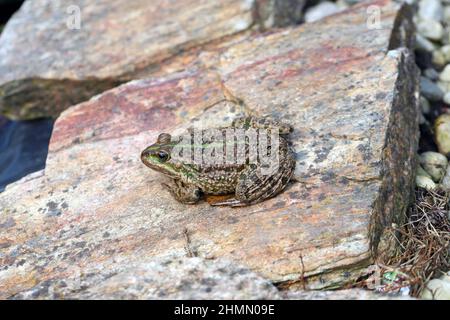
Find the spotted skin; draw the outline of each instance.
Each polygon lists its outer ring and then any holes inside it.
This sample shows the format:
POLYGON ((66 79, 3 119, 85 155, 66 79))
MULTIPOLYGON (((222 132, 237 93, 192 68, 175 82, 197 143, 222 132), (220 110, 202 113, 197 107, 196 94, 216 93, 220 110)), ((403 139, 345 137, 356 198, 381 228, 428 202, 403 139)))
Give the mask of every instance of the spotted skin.
POLYGON ((198 202, 201 198, 202 194, 202 190, 198 186, 191 184, 185 184, 182 180, 176 179, 172 179, 171 183, 163 183, 163 186, 179 201, 186 204, 194 204, 198 202))
MULTIPOLYGON (((214 144, 214 140, 203 139, 198 145, 194 143, 193 148, 199 148, 203 154, 221 149, 224 158, 222 162, 213 164, 203 163, 197 164, 180 161, 173 156, 174 147, 180 145, 180 139, 165 133, 160 134, 156 143, 145 149, 141 155, 141 159, 145 165, 152 169, 162 173, 171 178, 171 183, 164 185, 179 202, 186 204, 195 204, 205 195, 234 195, 234 197, 221 201, 210 203, 214 205, 233 206, 245 206, 255 204, 279 194, 288 184, 295 168, 295 161, 292 152, 284 135, 292 132, 292 128, 286 124, 266 118, 242 117, 234 120, 230 127, 218 128, 223 137, 232 129, 238 128, 243 129, 255 129, 259 141, 261 129, 279 133, 278 168, 269 174, 263 170, 260 164, 251 163, 248 159, 249 147, 248 140, 235 138, 233 151, 233 156, 238 159, 247 159, 242 163, 225 163, 227 148, 221 144, 214 144)), ((193 136, 194 131, 188 131, 188 134, 193 136)))

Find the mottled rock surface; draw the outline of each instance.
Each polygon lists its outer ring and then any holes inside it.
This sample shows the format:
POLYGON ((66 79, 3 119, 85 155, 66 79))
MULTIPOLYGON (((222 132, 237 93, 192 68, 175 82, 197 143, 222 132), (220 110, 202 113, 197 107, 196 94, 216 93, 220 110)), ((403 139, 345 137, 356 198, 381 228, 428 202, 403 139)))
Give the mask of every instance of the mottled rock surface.
POLYGON ((200 258, 174 257, 158 257, 132 265, 128 265, 124 263, 117 264, 111 269, 97 268, 76 272, 63 280, 57 279, 42 282, 30 289, 11 297, 13 299, 138 299, 172 299, 197 300, 212 299, 216 300, 255 299, 263 299, 324 300, 372 300, 401 299, 402 297, 391 295, 381 295, 369 290, 353 289, 330 291, 279 291, 271 282, 252 272, 249 269, 223 259, 205 260, 200 258))
POLYGON ((95 268, 86 272, 81 270, 77 273, 63 280, 58 279, 46 281, 27 291, 15 296, 16 299, 169 299, 280 299, 279 290, 269 281, 257 275, 246 268, 238 266, 228 261, 219 259, 213 260, 204 260, 200 258, 172 257, 161 257, 131 265, 120 263, 116 264, 115 268, 109 269, 95 268))
POLYGON ((184 229, 188 230, 191 251, 200 257, 208 259, 223 258, 238 262, 267 279, 291 288, 301 284, 302 274, 307 278, 306 288, 331 288, 356 279, 378 254, 388 254, 392 246, 390 234, 384 228, 394 222, 399 223, 409 201, 414 178, 418 128, 418 74, 408 48, 411 41, 411 23, 408 9, 386 0, 380 0, 373 3, 357 5, 346 11, 315 23, 255 36, 222 49, 199 52, 191 57, 183 71, 158 75, 148 79, 130 82, 65 111, 55 124, 45 174, 22 180, 7 187, 0 197, 0 298, 6 298, 31 289, 47 281, 63 280, 77 273, 95 269, 114 270, 122 265, 131 265, 159 255, 185 256, 187 244, 184 229), (211 207, 206 202, 192 206, 179 204, 160 184, 162 176, 146 168, 139 161, 140 151, 154 141, 160 132, 175 132, 192 124, 207 126, 229 123, 233 115, 241 112, 270 115, 288 122, 295 128, 291 138, 297 161, 293 183, 279 196, 259 204, 244 208, 211 207), (381 6, 380 26, 367 28, 367 5, 381 6))
POLYGON ((146 0, 128 1, 124 0, 104 1, 72 0, 30 0, 25 2, 19 12, 9 21, 0 38, 0 112, 11 118, 29 119, 45 116, 55 116, 70 105, 86 100, 96 94, 125 81, 135 79, 135 74, 143 69, 157 68, 160 63, 182 51, 214 41, 223 42, 226 37, 256 29, 291 24, 299 21, 305 0, 232 0, 220 1, 198 0, 160 1, 152 5, 146 0))
POLYGON ((354 289, 335 290, 319 291, 309 290, 311 291, 304 291, 282 292, 283 299, 300 300, 416 300, 408 296, 402 296, 398 294, 382 294, 372 291, 354 288, 354 289))

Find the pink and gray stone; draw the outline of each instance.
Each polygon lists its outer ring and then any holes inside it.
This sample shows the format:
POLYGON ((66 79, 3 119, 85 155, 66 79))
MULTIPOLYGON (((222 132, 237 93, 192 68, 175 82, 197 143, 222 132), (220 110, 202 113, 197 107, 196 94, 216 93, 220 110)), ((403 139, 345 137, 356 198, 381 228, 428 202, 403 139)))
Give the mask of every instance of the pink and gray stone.
POLYGON ((158 68, 162 62, 186 50, 214 42, 223 42, 227 37, 273 26, 282 26, 298 22, 301 18, 301 11, 306 0, 230 0, 220 1, 198 0, 159 1, 137 0, 92 1, 84 0, 28 0, 8 23, 0 37, 0 112, 13 119, 30 119, 45 116, 56 116, 67 107, 86 100, 94 95, 128 80, 135 79, 137 73, 158 68))
MULTIPOLYGON (((105 273, 163 256, 186 257, 186 246, 201 259, 209 260, 226 259, 242 265, 282 288, 336 288, 352 282, 380 255, 389 255, 394 247, 389 225, 400 222, 409 202, 413 186, 418 135, 418 74, 409 48, 412 40, 412 23, 409 8, 387 0, 380 0, 354 6, 348 10, 315 23, 254 35, 219 49, 201 50, 171 62, 173 67, 188 62, 183 70, 175 72, 159 72, 150 78, 129 82, 66 110, 56 121, 45 170, 8 186, 0 196, 0 298, 13 297, 39 288, 47 283, 66 282, 97 269, 105 273), (201 124, 205 127, 229 123, 234 115, 241 112, 271 115, 292 125, 294 129, 291 139, 296 157, 296 168, 292 184, 277 197, 253 206, 240 208, 212 207, 206 202, 195 205, 180 205, 161 185, 161 175, 145 167, 139 160, 140 151, 155 141, 159 132, 177 132, 192 124, 201 124), (380 25, 367 27, 367 8, 371 4, 381 8, 380 25), (185 229, 191 241, 186 242, 185 229)), ((94 286, 102 288, 126 286, 118 277, 94 286)))
POLYGON ((280 299, 321 300, 339 300, 343 299, 360 300, 372 300, 403 299, 397 295, 382 295, 372 291, 360 289, 355 289, 328 291, 279 291, 269 280, 265 279, 248 269, 225 259, 206 260, 196 257, 158 257, 130 265, 117 263, 114 269, 92 269, 87 272, 79 272, 70 278, 62 279, 54 279, 43 282, 29 290, 24 291, 12 297, 12 299, 112 299, 117 300, 122 299, 181 299, 185 300, 224 299, 228 300, 241 299, 265 299, 276 300, 280 299))

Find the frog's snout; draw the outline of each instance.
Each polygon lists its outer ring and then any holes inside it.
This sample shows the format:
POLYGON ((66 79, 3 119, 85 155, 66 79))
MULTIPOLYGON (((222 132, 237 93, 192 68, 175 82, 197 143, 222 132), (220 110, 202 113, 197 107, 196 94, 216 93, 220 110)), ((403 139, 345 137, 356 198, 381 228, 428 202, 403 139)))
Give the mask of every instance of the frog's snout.
POLYGON ((147 148, 143 150, 141 154, 141 161, 145 163, 146 163, 149 156, 150 156, 150 152, 149 148, 147 148))

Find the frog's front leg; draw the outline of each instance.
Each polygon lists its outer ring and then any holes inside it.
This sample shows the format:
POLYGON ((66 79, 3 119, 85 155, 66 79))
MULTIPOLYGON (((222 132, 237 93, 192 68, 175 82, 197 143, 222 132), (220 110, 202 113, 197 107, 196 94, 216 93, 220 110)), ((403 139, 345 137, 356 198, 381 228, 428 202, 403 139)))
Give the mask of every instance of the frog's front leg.
POLYGON ((172 195, 175 199, 182 203, 187 204, 195 204, 201 199, 202 195, 202 190, 196 186, 183 183, 181 180, 172 180, 171 184, 167 183, 163 183, 163 185, 172 195))
POLYGON ((248 116, 238 117, 238 118, 234 119, 231 126, 235 128, 240 128, 247 129, 251 128, 260 129, 269 129, 273 131, 278 131, 281 135, 288 134, 292 131, 292 127, 288 124, 272 119, 267 116, 259 117, 248 116))

